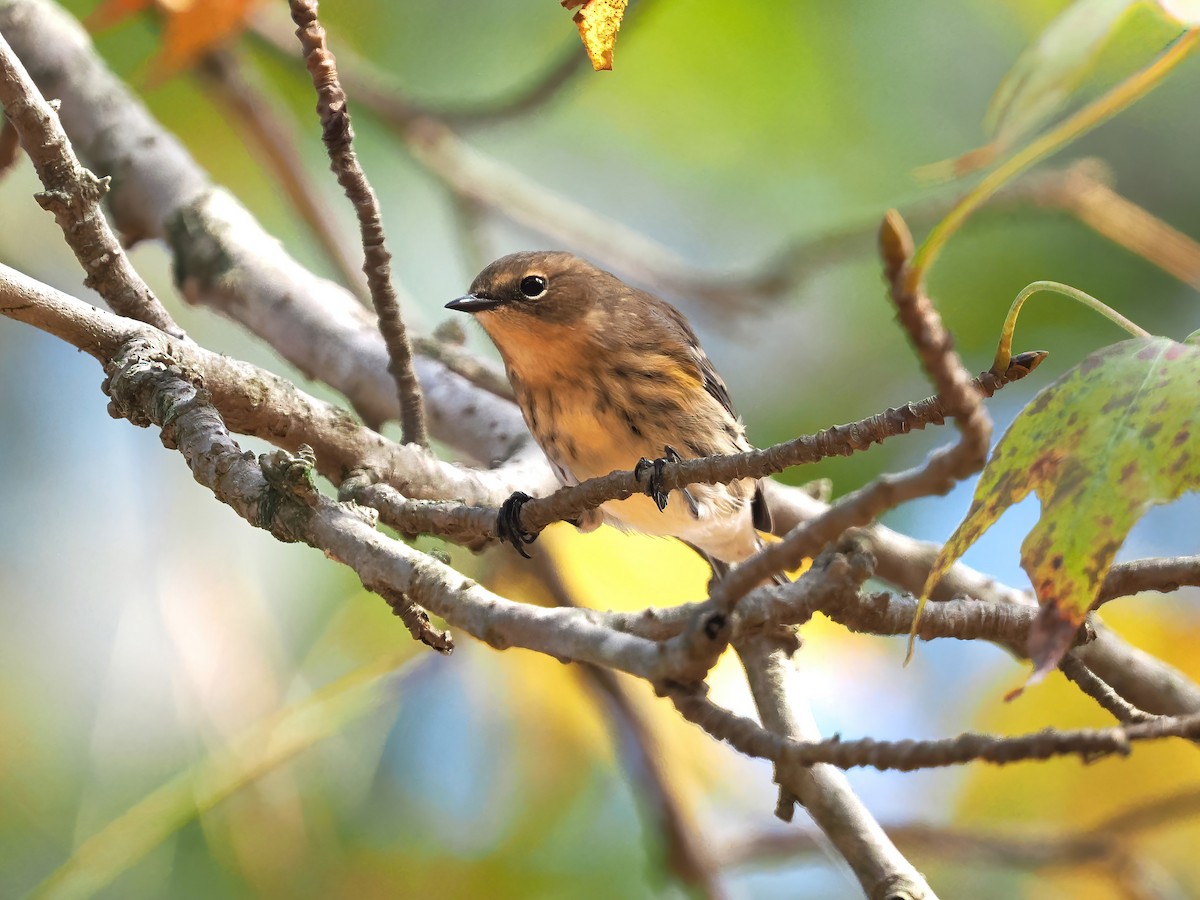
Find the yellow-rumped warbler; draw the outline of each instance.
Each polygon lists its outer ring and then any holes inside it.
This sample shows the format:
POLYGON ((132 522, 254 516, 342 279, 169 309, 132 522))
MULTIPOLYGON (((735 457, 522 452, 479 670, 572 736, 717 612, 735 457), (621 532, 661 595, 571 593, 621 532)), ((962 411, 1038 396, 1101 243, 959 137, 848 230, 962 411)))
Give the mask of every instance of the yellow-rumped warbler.
MULTIPOLYGON (((521 252, 494 261, 475 278, 468 294, 447 304, 447 308, 472 313, 497 346, 528 427, 562 482, 569 485, 616 470, 645 469, 651 459, 694 458, 732 453, 750 449, 727 390, 682 314, 663 300, 627 285, 615 276, 565 252, 521 252)), ((751 555, 762 544, 756 529, 770 531, 770 519, 759 482, 747 478, 724 485, 695 484, 664 497, 650 478, 649 495, 608 502, 576 523, 585 532, 605 521, 624 529, 679 538, 701 552, 719 572, 751 555)), ((507 505, 510 529, 524 495, 517 494, 507 505)), ((505 535, 518 546, 533 539, 520 533, 505 535)))

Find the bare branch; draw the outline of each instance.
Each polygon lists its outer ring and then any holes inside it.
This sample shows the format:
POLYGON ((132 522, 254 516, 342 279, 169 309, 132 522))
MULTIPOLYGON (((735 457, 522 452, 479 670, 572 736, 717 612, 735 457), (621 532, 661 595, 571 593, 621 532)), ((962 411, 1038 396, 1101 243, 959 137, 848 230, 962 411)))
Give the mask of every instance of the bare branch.
POLYGON ((20 148, 20 138, 16 130, 6 116, 0 119, 0 176, 7 174, 8 170, 14 166, 19 156, 20 148))
POLYGON ((1200 736, 1200 714, 1157 718, 1152 721, 1104 729, 1046 730, 1012 738, 968 732, 953 738, 937 740, 876 741, 870 738, 849 741, 838 738, 817 742, 790 741, 770 733, 753 721, 724 710, 708 700, 698 688, 669 688, 668 695, 682 714, 716 738, 726 742, 746 755, 768 759, 780 765, 810 765, 827 762, 840 768, 871 767, 881 770, 907 771, 956 765, 982 760, 1000 765, 1032 759, 1046 759, 1058 756, 1078 756, 1088 762, 1112 754, 1128 755, 1134 742, 1180 737, 1194 739, 1200 736))
POLYGON ((35 197, 42 208, 52 212, 86 274, 83 284, 97 291, 117 314, 148 323, 177 338, 187 337, 134 269, 104 216, 99 200, 108 191, 109 177, 99 178, 80 164, 52 106, 47 103, 12 48, 0 33, 0 100, 8 120, 16 131, 46 190, 35 197))
MULTIPOLYGON (((847 456, 898 435, 945 422, 944 408, 938 397, 931 397, 845 425, 835 426, 812 435, 803 435, 768 448, 727 455, 665 463, 659 483, 666 492, 696 483, 726 483, 743 478, 760 478, 834 456, 847 456)), ((378 510, 384 522, 412 534, 432 532, 476 548, 495 538, 497 509, 471 511, 408 503, 407 499, 383 487, 360 489, 353 498, 378 510)), ((522 530, 536 534, 554 522, 570 520, 609 501, 621 500, 645 491, 645 485, 633 470, 616 472, 559 489, 548 496, 530 500, 520 507, 522 530)), ((1027 376, 1047 356, 1044 352, 1034 351, 1014 356, 1008 371, 1002 375, 985 372, 972 382, 981 395, 989 397, 1004 386, 1027 376)))
MULTIPOLYGON (((399 416, 395 385, 387 371, 388 357, 374 318, 350 292, 305 270, 231 195, 217 188, 173 136, 167 133, 101 60, 78 22, 54 4, 29 0, 0 0, 0 28, 44 94, 62 98, 61 121, 81 158, 96 170, 122 172, 109 195, 112 219, 128 243, 151 237, 166 241, 172 253, 174 274, 186 300, 206 305, 242 323, 307 375, 320 379, 343 393, 368 424, 399 416)), ((419 358, 414 362, 425 393, 430 428, 436 437, 486 465, 505 459, 532 445, 517 408, 479 390, 435 361, 419 358)), ((547 464, 541 461, 547 486, 554 481, 547 464)))
POLYGON ((454 650, 453 639, 449 632, 434 628, 426 611, 403 594, 382 586, 376 586, 375 590, 387 603, 394 613, 405 625, 413 639, 418 641, 440 652, 448 654, 454 650))
POLYGON ((388 371, 396 381, 404 442, 427 446, 428 440, 421 389, 413 369, 412 353, 395 290, 391 282, 391 254, 386 250, 378 198, 369 183, 352 146, 354 136, 345 94, 339 82, 335 59, 327 47, 325 31, 318 21, 316 0, 290 0, 291 13, 318 99, 317 109, 322 127, 322 137, 339 183, 352 203, 358 218, 365 259, 363 267, 389 359, 388 371))
MULTIPOLYGON (((1097 620, 1093 623, 1095 639, 1074 651, 1095 673, 1134 706, 1155 714, 1174 715, 1200 711, 1200 687, 1183 673, 1159 659, 1128 644, 1097 620)), ((860 529, 856 533, 860 539, 865 539, 876 562, 878 577, 912 594, 920 591, 939 551, 939 545, 917 540, 875 523, 860 529)), ((965 597, 1038 609, 1031 595, 1004 584, 959 562, 954 565, 934 590, 933 600, 965 597)), ((825 514, 830 507, 802 490, 768 480, 764 483, 776 533, 785 533, 825 514)))
MULTIPOLYGON (((781 791, 779 815, 790 820, 792 801, 798 801, 853 870, 868 898, 905 898, 909 900, 935 900, 935 895, 918 871, 904 858, 850 787, 845 775, 830 766, 798 764, 782 757, 775 760, 781 791)), ((774 737, 809 743, 819 742, 820 733, 805 703, 791 659, 791 644, 777 642, 768 636, 758 636, 737 646, 763 725, 774 737)), ((675 691, 668 694, 680 706, 675 691)))
MULTIPOLYGON (((547 488, 553 479, 535 446, 518 454, 502 467, 486 472, 443 462, 421 447, 394 443, 359 423, 346 411, 308 395, 275 374, 191 344, 175 344, 170 352, 178 365, 207 390, 229 429, 259 437, 292 452, 307 444, 315 449, 317 470, 337 486, 353 471, 368 470, 389 484, 418 497, 454 497, 471 503, 496 504, 518 487, 544 483, 547 488)), ((151 328, 100 310, 0 265, 0 314, 52 333, 105 363, 124 342, 136 337, 149 341, 155 338, 151 328)))
POLYGON ((1186 674, 1155 656, 1127 643, 1110 629, 1096 622, 1097 639, 1088 645, 1077 648, 1075 652, 1083 663, 1130 704, 1149 713, 1160 715, 1179 715, 1200 711, 1200 686, 1186 674))
POLYGON ((465 350, 463 346, 466 336, 457 320, 447 320, 436 328, 433 337, 418 337, 413 339, 413 346, 423 355, 441 363, 449 369, 484 390, 506 401, 514 402, 513 390, 502 370, 465 350))
POLYGON ((1067 653, 1059 664, 1059 668, 1067 679, 1073 683, 1122 723, 1131 723, 1151 721, 1159 717, 1145 712, 1132 705, 1114 691, 1097 676, 1074 653, 1067 653))
POLYGON ((1181 556, 1168 558, 1151 558, 1113 565, 1106 576, 1093 607, 1097 607, 1111 600, 1147 591, 1166 593, 1174 592, 1183 586, 1200 586, 1200 556, 1181 556))

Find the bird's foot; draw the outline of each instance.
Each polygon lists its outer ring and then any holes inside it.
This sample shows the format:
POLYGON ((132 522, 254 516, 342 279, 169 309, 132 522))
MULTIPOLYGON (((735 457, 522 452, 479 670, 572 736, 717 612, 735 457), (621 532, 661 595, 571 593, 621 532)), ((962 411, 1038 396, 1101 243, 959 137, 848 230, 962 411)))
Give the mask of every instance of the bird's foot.
POLYGON ((652 461, 642 457, 634 467, 634 476, 640 483, 645 475, 646 486, 645 493, 652 498, 660 511, 664 511, 668 501, 668 492, 663 490, 662 483, 663 469, 668 462, 679 462, 683 460, 673 447, 667 444, 664 448, 665 455, 652 461))
POLYGON ((528 494, 518 491, 512 494, 502 505, 497 516, 496 528, 497 536, 502 542, 511 544, 524 558, 529 559, 530 555, 525 551, 525 546, 533 543, 538 537, 538 533, 526 531, 521 525, 520 518, 522 506, 532 498, 528 494))

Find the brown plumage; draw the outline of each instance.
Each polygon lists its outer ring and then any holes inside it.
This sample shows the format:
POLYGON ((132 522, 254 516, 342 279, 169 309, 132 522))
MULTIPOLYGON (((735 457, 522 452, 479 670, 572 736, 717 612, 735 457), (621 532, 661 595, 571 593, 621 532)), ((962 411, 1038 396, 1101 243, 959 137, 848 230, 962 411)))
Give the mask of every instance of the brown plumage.
MULTIPOLYGON (((487 266, 472 283, 469 294, 447 305, 473 314, 498 348, 528 426, 564 485, 634 467, 640 458, 659 459, 672 450, 687 459, 750 449, 725 387, 683 315, 665 301, 623 283, 620 279, 567 252, 523 252, 504 257, 487 266)), ((606 503, 580 526, 587 530, 605 520, 622 528, 681 538, 715 561, 736 564, 761 545, 755 528, 770 529, 759 483, 746 478, 727 485, 697 485, 671 493, 663 511, 646 495, 606 503)))

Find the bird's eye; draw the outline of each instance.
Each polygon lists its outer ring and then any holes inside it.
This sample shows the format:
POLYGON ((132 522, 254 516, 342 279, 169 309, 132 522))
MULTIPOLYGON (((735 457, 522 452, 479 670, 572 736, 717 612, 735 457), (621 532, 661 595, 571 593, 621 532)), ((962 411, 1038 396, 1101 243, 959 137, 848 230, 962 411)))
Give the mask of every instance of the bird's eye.
POLYGON ((519 286, 522 294, 529 299, 537 299, 547 292, 547 280, 543 277, 539 275, 528 275, 522 279, 519 286))

